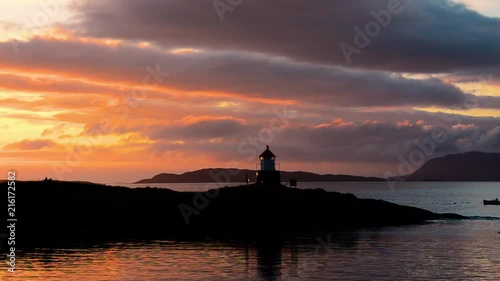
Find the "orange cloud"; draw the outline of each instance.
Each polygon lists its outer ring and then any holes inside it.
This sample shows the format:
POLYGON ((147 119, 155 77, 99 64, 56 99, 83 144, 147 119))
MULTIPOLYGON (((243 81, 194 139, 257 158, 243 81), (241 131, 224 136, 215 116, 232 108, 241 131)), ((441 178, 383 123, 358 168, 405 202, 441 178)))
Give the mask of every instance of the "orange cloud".
POLYGON ((28 139, 26 139, 19 142, 11 143, 4 146, 5 149, 10 150, 37 150, 48 149, 53 147, 57 145, 54 141, 47 139, 36 139, 32 140, 28 139))
POLYGON ((238 122, 242 124, 246 124, 247 123, 245 119, 232 117, 233 116, 206 116, 208 115, 200 116, 199 116, 190 115, 182 117, 178 122, 179 123, 187 125, 189 124, 193 124, 205 121, 212 121, 229 120, 233 120, 238 122))

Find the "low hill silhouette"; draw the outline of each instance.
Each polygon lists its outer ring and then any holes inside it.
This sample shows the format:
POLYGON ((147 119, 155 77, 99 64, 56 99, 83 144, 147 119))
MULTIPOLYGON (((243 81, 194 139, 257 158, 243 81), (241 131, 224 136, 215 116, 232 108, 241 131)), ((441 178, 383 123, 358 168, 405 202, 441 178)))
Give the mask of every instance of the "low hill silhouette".
MULTIPOLYGON (((141 238, 164 237, 183 238, 192 236, 205 237, 219 236, 232 238, 241 236, 264 237, 294 233, 315 233, 334 229, 411 224, 442 218, 462 218, 461 216, 449 214, 438 214, 417 208, 403 206, 379 200, 359 199, 353 195, 325 191, 320 189, 308 190, 294 189, 281 186, 257 186, 253 185, 215 189, 205 193, 178 192, 167 189, 113 187, 96 184, 52 181, 48 182, 16 182, 16 230, 17 240, 20 245, 26 245, 31 242, 51 240, 63 241, 75 237, 86 240, 92 238, 141 238)), ((7 184, 2 182, 3 191, 7 190, 7 184)), ((2 192, 2 197, 7 197, 7 192, 2 192)), ((2 220, 8 219, 4 213, 2 220)))
POLYGON ((415 172, 409 175, 405 176, 405 179, 411 181, 500 181, 500 153, 467 152, 462 154, 454 154, 429 160, 420 168, 415 172))
MULTIPOLYGON (((246 169, 232 169, 210 168, 187 172, 182 174, 164 173, 159 174, 149 179, 140 180, 134 183, 202 183, 215 182, 222 179, 225 183, 234 182, 245 182, 245 175, 247 173, 251 182, 255 182, 255 171, 246 169)), ((296 179, 300 182, 358 182, 381 181, 385 180, 381 178, 344 175, 338 175, 328 174, 324 175, 300 171, 289 172, 283 170, 281 173, 281 182, 287 182, 291 179, 296 179)))

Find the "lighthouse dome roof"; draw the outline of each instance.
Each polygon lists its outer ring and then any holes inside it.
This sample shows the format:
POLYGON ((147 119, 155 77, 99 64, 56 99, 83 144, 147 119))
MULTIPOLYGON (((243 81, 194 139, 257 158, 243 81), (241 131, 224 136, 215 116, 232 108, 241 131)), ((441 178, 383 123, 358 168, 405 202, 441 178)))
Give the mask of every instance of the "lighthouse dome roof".
POLYGON ((275 154, 270 151, 269 146, 270 145, 265 146, 267 147, 265 151, 258 157, 261 158, 272 158, 277 156, 275 154))

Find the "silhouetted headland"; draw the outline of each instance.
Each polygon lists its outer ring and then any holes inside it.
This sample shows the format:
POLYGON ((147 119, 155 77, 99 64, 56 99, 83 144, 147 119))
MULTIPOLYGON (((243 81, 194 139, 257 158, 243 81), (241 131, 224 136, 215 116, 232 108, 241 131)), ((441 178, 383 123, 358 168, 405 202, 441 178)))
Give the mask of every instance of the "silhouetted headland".
MULTIPOLYGON (((468 152, 466 153, 452 154, 437 158, 432 159, 428 161, 414 173, 404 176, 404 179, 408 181, 493 181, 500 181, 500 153, 468 152)), ((404 165, 411 164, 413 163, 400 163, 404 165)))
MULTIPOLYGON (((338 229, 402 225, 420 223, 430 220, 451 218, 460 219, 465 217, 452 214, 438 214, 418 208, 403 206, 379 200, 359 199, 353 195, 325 191, 321 189, 308 190, 294 189, 279 185, 252 185, 215 189, 204 193, 186 192, 178 192, 167 189, 151 188, 127 188, 80 182, 41 181, 43 182, 17 182, 16 193, 17 232, 19 244, 26 240, 65 239, 76 237, 86 239, 108 237, 114 238, 205 237, 262 237, 286 235, 297 233, 313 233, 338 229)), ((2 183, 3 188, 7 190, 7 183, 2 183)))

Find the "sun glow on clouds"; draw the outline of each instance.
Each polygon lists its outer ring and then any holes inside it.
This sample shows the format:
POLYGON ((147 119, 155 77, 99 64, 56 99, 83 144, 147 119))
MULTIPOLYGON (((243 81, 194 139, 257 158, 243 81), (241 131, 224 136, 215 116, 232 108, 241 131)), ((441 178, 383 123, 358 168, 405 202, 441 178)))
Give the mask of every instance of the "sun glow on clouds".
POLYGON ((479 0, 481 1, 475 0, 455 0, 455 2, 465 4, 472 9, 473 9, 487 16, 500 18, 500 8, 497 0, 479 0))
POLYGON ((500 85, 497 85, 483 81, 482 82, 462 83, 455 83, 454 85, 461 89, 462 91, 472 93, 479 96, 500 96, 500 85))
MULTIPOLYGON (((123 43, 122 40, 106 38, 101 38, 83 37, 75 35, 74 31, 58 26, 44 29, 37 33, 32 33, 32 37, 26 39, 40 39, 49 41, 52 40, 69 41, 80 42, 85 44, 104 45, 102 46, 116 47, 123 43)), ((140 49, 151 46, 147 43, 142 42, 137 45, 140 49)))
POLYGON ((236 107, 240 105, 240 103, 228 101, 221 101, 223 102, 218 102, 216 106, 218 107, 225 108, 236 107))
MULTIPOLYGON (((399 143, 421 137, 420 133, 434 126, 436 118, 443 114, 459 114, 465 118, 480 117, 484 118, 451 126, 450 130, 471 131, 470 123, 490 131, 500 115, 498 108, 492 107, 456 110, 450 106, 456 100, 457 92, 486 97, 500 97, 500 87, 496 77, 491 81, 479 81, 473 73, 457 77, 452 70, 448 73, 409 69, 399 72, 389 68, 364 71, 363 66, 348 68, 327 60, 338 54, 332 52, 318 60, 308 60, 308 56, 294 55, 309 46, 290 44, 291 53, 280 53, 285 48, 267 49, 255 42, 238 45, 239 37, 231 37, 231 45, 222 36, 227 22, 212 34, 208 23, 205 30, 211 37, 204 42, 193 40, 203 36, 193 27, 179 23, 181 34, 199 34, 182 38, 169 38, 179 33, 174 24, 163 25, 159 30, 172 33, 161 38, 155 37, 156 26, 137 38, 133 36, 134 28, 149 21, 132 19, 138 25, 99 26, 97 32, 91 26, 82 26, 82 3, 73 5, 71 0, 57 0, 62 5, 40 25, 33 23, 34 16, 44 11, 38 0, 21 0, 14 3, 7 1, 0 2, 0 49, 0 57, 4 58, 0 69, 0 159, 7 160, 28 180, 53 175, 52 164, 66 161, 72 151, 83 151, 82 159, 64 179, 109 181, 114 180, 132 181, 161 172, 180 172, 206 167, 225 166, 228 159, 240 161, 242 157, 236 148, 242 141, 259 135, 260 130, 278 124, 284 129, 275 132, 272 140, 279 151, 280 146, 296 153, 281 156, 295 169, 329 173, 374 174, 380 155, 386 155, 385 164, 397 159, 399 143), (156 65, 171 74, 160 82, 152 77, 148 86, 143 83, 145 75, 154 75, 156 65), (336 160, 342 153, 336 146, 349 149, 348 156, 371 154, 377 157, 336 160), (26 44, 15 54, 9 41, 13 37, 26 44), (402 98, 396 94, 407 94, 408 89, 399 87, 399 83, 422 88, 402 98), (295 118, 287 118, 282 108, 294 108, 295 118), (99 126, 108 121, 110 131, 99 131, 99 126), (400 140, 402 134, 410 135, 409 139, 400 140), (131 29, 124 33, 119 31, 124 26, 131 29), (303 158, 287 158, 299 153, 303 158), (101 175, 95 175, 96 170, 103 171, 101 175), (137 89, 145 90, 141 96, 137 89), (373 92, 382 96, 374 98, 373 92)), ((462 1, 486 14, 493 15, 500 5, 492 1, 462 1)), ((265 36, 266 30, 258 30, 249 37, 275 38, 265 36)), ((105 23, 112 23, 113 10, 108 10, 105 23)), ((242 163, 242 168, 253 168, 253 163, 242 163)), ((137 0, 134 5, 148 5, 137 0)), ((89 1, 90 6, 102 3, 89 1)), ((376 48, 366 48, 367 54, 376 48)), ((322 52, 308 51, 308 55, 322 52)), ((116 2, 109 0, 110 8, 116 2)))
POLYGON ((140 48, 142 48, 142 49, 151 47, 151 44, 148 42, 141 42, 136 45, 140 48))
POLYGON ((174 49, 170 51, 170 53, 175 54, 181 54, 179 55, 185 54, 198 53, 201 51, 196 49, 190 48, 177 48, 179 49, 174 49))
POLYGON ((230 120, 235 121, 242 124, 247 124, 246 120, 241 118, 237 118, 230 116, 201 116, 187 115, 189 116, 185 116, 179 120, 176 121, 177 124, 189 125, 190 124, 196 124, 201 122, 212 121, 225 121, 230 120))
POLYGON ((417 108, 415 109, 420 110, 432 113, 448 114, 457 114, 466 116, 481 117, 496 117, 500 118, 500 110, 496 109, 471 109, 466 111, 441 108, 429 107, 431 108, 417 108))
POLYGON ((54 28, 54 26, 60 23, 69 21, 75 15, 69 4, 77 2, 70 0, 44 1, 35 0, 19 0, 14 3, 10 1, 0 1, 0 32, 0 42, 4 42, 9 39, 28 40, 34 36, 43 34, 54 28))

